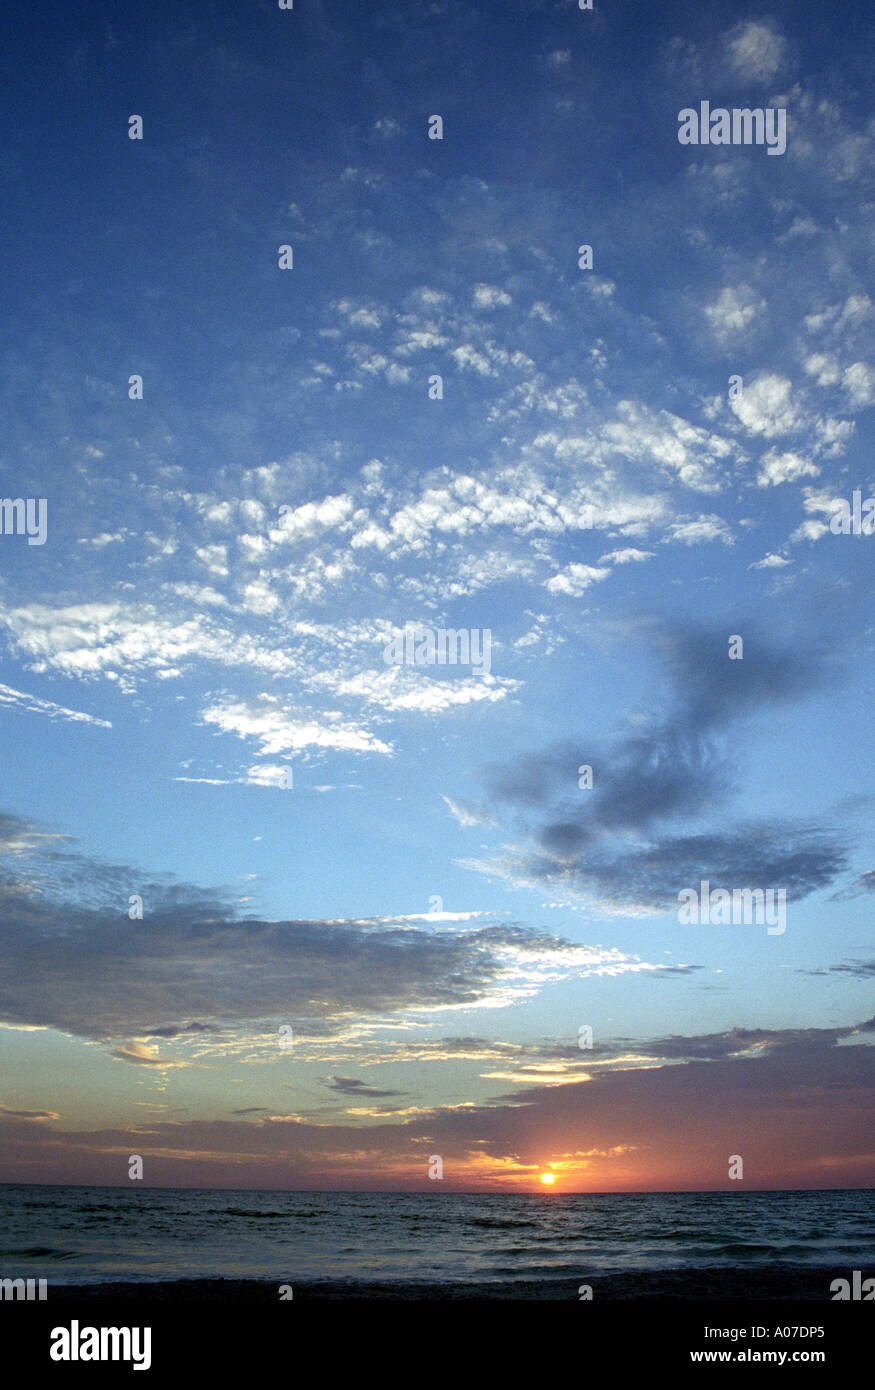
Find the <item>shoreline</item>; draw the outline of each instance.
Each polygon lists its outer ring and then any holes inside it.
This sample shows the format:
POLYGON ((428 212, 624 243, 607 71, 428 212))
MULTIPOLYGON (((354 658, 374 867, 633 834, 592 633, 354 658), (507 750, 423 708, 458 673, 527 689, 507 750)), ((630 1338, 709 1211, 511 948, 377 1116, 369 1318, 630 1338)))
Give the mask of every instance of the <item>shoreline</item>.
POLYGON ((222 1301, 278 1303, 281 1282, 291 1286, 293 1299, 328 1301, 579 1301, 579 1285, 589 1284, 594 1300, 627 1301, 653 1300, 678 1302, 832 1301, 831 1280, 847 1276, 847 1271, 835 1265, 811 1267, 774 1265, 752 1269, 710 1267, 697 1269, 640 1270, 605 1274, 581 1274, 573 1278, 478 1281, 308 1279, 296 1280, 291 1275, 282 1281, 249 1278, 215 1277, 138 1281, 124 1280, 85 1284, 48 1284, 49 1302, 148 1301, 193 1303, 222 1301))

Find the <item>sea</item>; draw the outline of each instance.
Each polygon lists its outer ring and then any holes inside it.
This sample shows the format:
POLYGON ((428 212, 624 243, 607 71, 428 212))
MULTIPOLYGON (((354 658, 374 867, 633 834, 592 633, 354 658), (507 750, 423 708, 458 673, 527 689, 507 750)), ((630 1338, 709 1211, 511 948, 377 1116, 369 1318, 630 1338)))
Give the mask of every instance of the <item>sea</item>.
POLYGON ((128 1187, 0 1185, 0 1278, 45 1278, 49 1287, 79 1294, 124 1293, 218 1297, 234 1288, 257 1297, 552 1298, 616 1297, 731 1298, 829 1298, 829 1281, 859 1269, 875 1275, 875 1190, 630 1194, 560 1194, 363 1193, 162 1189, 132 1184, 128 1187))

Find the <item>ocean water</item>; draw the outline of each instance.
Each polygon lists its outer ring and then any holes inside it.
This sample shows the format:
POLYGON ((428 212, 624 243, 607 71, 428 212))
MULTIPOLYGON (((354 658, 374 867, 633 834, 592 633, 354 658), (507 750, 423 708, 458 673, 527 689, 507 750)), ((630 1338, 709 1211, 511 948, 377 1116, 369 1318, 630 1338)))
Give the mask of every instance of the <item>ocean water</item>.
POLYGON ((295 1286, 315 1281, 373 1281, 388 1285, 457 1285, 474 1287, 640 1274, 652 1280, 661 1271, 761 1271, 778 1267, 845 1270, 875 1268, 875 1191, 688 1194, 559 1195, 368 1194, 149 1189, 132 1184, 129 1188, 0 1185, 0 1277, 45 1277, 50 1284, 75 1285, 218 1279, 288 1281, 295 1286))

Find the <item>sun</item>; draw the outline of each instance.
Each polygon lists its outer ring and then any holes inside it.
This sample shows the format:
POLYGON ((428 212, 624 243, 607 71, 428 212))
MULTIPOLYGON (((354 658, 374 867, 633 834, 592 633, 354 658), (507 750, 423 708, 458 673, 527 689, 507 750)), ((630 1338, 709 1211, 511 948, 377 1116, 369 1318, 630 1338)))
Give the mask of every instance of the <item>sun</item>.
POLYGON ((555 1175, 549 1172, 545 1172, 540 1175, 540 1182, 544 1185, 552 1185, 555 1181, 555 1175))

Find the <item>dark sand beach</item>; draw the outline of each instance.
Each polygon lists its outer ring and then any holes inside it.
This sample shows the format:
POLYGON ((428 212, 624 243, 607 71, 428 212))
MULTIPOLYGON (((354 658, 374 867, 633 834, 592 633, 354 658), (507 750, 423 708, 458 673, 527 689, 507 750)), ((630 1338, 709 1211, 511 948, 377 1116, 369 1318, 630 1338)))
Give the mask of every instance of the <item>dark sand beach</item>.
MULTIPOLYGON (((653 1300, 676 1301, 831 1301, 830 1283, 842 1274, 833 1267, 797 1267, 775 1266, 743 1271, 721 1268, 606 1274, 579 1280, 590 1284, 594 1300, 627 1301, 653 1300)), ((541 1279, 473 1283, 465 1281, 403 1281, 306 1280, 291 1283, 294 1299, 344 1301, 373 1300, 412 1301, 577 1301, 579 1284, 571 1280, 541 1279)), ((51 1301, 64 1301, 276 1302, 280 1285, 263 1279, 193 1279, 50 1286, 51 1301)))

